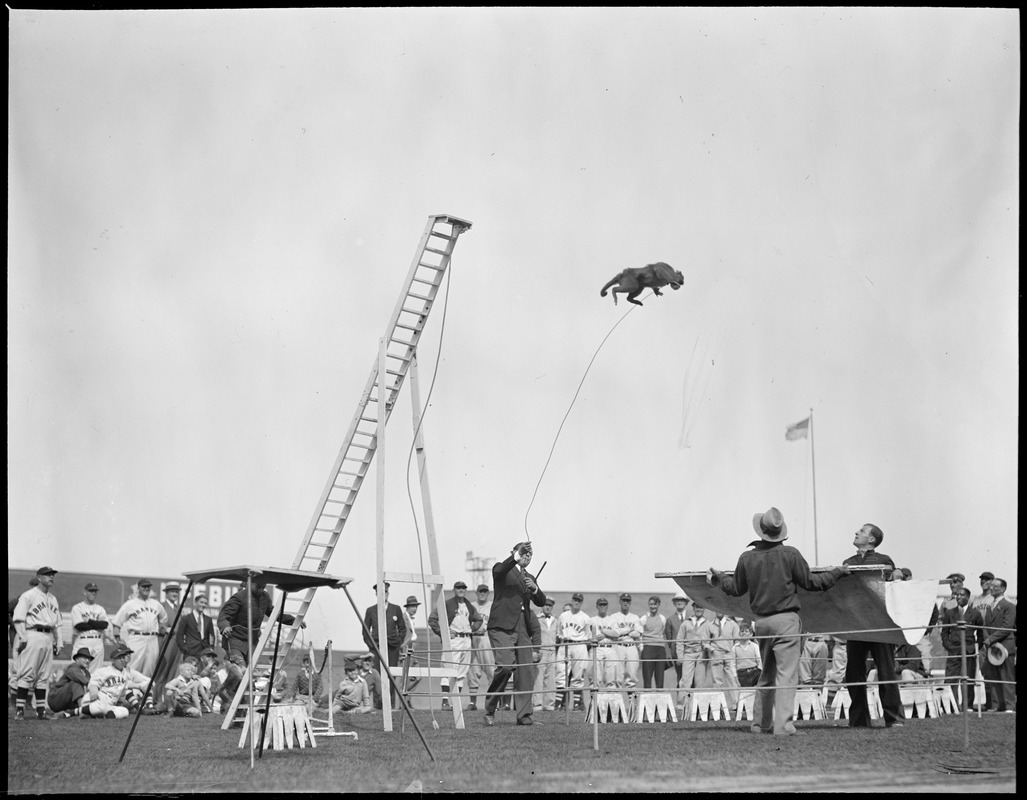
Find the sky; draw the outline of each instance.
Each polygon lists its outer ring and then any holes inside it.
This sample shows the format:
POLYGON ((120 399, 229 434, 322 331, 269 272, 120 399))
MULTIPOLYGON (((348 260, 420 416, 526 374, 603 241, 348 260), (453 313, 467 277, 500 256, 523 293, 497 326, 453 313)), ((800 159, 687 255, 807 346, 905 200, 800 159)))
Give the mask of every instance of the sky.
MULTIPOLYGON (((852 532, 871 521, 886 533, 880 548, 920 579, 993 570, 1016 595, 1018 431, 1019 12, 1009 9, 640 9, 423 8, 231 11, 9 11, 8 554, 10 566, 157 576, 243 564, 291 567, 358 402, 429 214, 450 214, 473 222, 461 238, 420 346, 426 463, 442 572, 447 583, 469 578, 467 557, 502 560, 524 538, 532 540, 543 589, 590 592, 675 592, 661 572, 731 569, 753 536, 752 515, 777 506, 810 564, 835 565, 853 553, 852 532), (682 271, 685 284, 634 307, 598 293, 620 270, 659 261, 682 271), (813 415, 813 439, 785 440, 786 427, 813 415)), ((410 387, 404 388, 385 440, 384 559, 386 571, 431 572, 411 456, 410 387)), ((346 577, 361 609, 375 600, 377 505, 373 472, 361 492, 327 572, 346 577)), ((307 617, 310 638, 359 648, 358 626, 344 596, 320 592, 307 617)), ((398 585, 391 599, 422 593, 420 585, 398 585)))

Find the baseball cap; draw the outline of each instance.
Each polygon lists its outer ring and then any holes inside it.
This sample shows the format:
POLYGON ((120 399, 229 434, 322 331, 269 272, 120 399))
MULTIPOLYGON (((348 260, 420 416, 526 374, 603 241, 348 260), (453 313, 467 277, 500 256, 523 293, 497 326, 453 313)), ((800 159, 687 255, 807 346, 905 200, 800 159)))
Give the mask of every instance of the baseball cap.
POLYGON ((965 582, 965 576, 960 573, 952 573, 947 576, 946 580, 953 581, 965 582))
POLYGON ((419 606, 420 603, 416 596, 408 596, 404 605, 405 607, 414 606, 419 606))
POLYGON ((92 654, 87 648, 83 647, 73 654, 73 659, 84 657, 91 660, 92 658, 92 654))
POLYGON ((146 578, 141 578, 137 583, 137 587, 152 587, 152 581, 146 578))
MULTIPOLYGON (((993 580, 995 577, 993 573, 989 571, 984 571, 979 577, 980 580, 993 580)), ((41 574, 38 571, 37 574, 41 574)))
POLYGON ((555 600, 552 598, 547 598, 544 603, 544 606, 552 606, 555 604, 555 600))
POLYGON ((125 656, 131 655, 133 652, 131 649, 125 646, 117 646, 113 651, 110 656, 111 661, 112 660, 125 656))
MULTIPOLYGON (((386 581, 385 580, 384 585, 384 586, 386 590, 390 589, 390 583, 386 581)), ((377 584, 375 584, 372 588, 373 591, 377 592, 377 584)))
POLYGON ((90 582, 85 585, 84 591, 98 591, 98 586, 95 582, 90 582))
POLYGON ((51 575, 59 573, 57 570, 48 566, 44 566, 37 569, 36 574, 37 576, 46 575, 51 575))
POLYGON ((608 605, 608 601, 606 597, 601 597, 596 600, 596 605, 599 606, 604 606, 608 605))
POLYGON ((181 586, 176 583, 171 583, 164 587, 163 591, 166 593, 171 592, 181 592, 181 586))
POLYGON ((352 659, 346 659, 344 664, 344 668, 346 671, 353 670, 359 670, 359 665, 356 660, 352 659))
POLYGON ((467 589, 467 584, 463 581, 457 581, 454 585, 454 590, 459 589, 467 589))
POLYGON ((631 595, 628 593, 623 593, 619 596, 619 600, 624 601, 631 601, 632 599, 631 595))
POLYGON ((484 584, 480 584, 477 588, 476 592, 486 592, 490 591, 488 585, 484 584))
POLYGON ((201 652, 201 656, 210 656, 217 657, 217 653, 213 648, 208 647, 201 652))
POLYGON ((372 652, 368 652, 360 656, 360 660, 374 659, 374 655, 372 652))
POLYGON ((572 600, 575 601, 579 601, 579 602, 584 600, 584 597, 582 593, 578 592, 577 592, 572 595, 572 600))

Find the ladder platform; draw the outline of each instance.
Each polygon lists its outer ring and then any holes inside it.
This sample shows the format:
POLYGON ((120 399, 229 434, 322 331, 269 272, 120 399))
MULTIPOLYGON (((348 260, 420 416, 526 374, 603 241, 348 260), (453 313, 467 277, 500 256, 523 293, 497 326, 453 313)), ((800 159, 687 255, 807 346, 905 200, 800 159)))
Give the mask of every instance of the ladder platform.
POLYGON ((433 586, 440 586, 444 584, 444 577, 441 575, 422 575, 418 573, 400 572, 383 572, 383 580, 390 582, 419 584, 422 583, 433 586))

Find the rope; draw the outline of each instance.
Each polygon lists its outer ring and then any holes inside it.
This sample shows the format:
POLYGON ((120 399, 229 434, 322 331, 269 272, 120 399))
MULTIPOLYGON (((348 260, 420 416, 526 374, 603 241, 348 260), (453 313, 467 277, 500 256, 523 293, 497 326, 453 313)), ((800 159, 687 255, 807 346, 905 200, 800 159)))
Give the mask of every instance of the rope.
MULTIPOLYGON (((533 493, 524 517, 524 527, 526 541, 530 542, 531 538, 528 531, 527 520, 528 516, 536 498, 540 485, 555 451, 556 445, 565 423, 577 399, 586 378, 594 362, 600 351, 614 331, 638 306, 633 305, 630 309, 616 322, 600 343, 592 357, 580 381, 569 406, 561 422, 555 437, 548 456, 533 493)), ((642 299, 647 299, 647 295, 642 299)))
MULTIPOLYGON (((423 605, 427 612, 429 606, 426 585, 423 579, 425 573, 422 542, 410 480, 410 470, 418 435, 427 412, 441 362, 441 358, 448 307, 448 301, 451 284, 452 262, 451 255, 446 278, 446 289, 443 300, 442 320, 440 328, 439 349, 425 401, 410 446, 406 468, 406 488, 415 530, 420 572, 422 578, 421 585, 423 605)), ((433 729, 439 730, 440 726, 435 717, 433 704, 429 703, 433 729)), ((431 660, 427 662, 429 698, 433 696, 431 688, 431 660)))

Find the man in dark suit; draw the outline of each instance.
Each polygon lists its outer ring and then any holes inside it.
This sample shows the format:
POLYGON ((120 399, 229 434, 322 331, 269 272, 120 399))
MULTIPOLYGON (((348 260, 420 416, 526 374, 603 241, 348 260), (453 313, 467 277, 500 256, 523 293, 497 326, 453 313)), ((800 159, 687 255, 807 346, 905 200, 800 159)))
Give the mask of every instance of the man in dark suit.
POLYGON ((514 683, 517 725, 532 725, 532 710, 533 666, 541 656, 540 650, 533 650, 533 629, 537 635, 537 621, 530 609, 529 602, 543 608, 547 597, 538 587, 534 576, 526 570, 532 559, 531 542, 522 542, 517 544, 505 560, 493 566, 494 597, 487 627, 490 642, 494 651, 496 668, 493 679, 487 691, 485 720, 487 725, 493 725, 495 711, 501 700, 501 693, 512 674, 514 683))
POLYGON ((183 613, 176 633, 176 642, 179 649, 186 656, 200 657, 204 650, 213 646, 215 642, 214 629, 214 621, 205 613, 209 603, 205 594, 197 594, 194 600, 192 612, 188 613, 183 613))
MULTIPOLYGON (((399 606, 388 601, 390 583, 384 582, 385 614, 385 634, 388 665, 393 668, 399 665, 400 650, 406 638, 407 631, 404 613, 399 606)), ((378 607, 377 602, 366 610, 362 635, 365 643, 371 651, 379 648, 378 621, 378 607)), ((395 687, 390 683, 390 696, 394 704, 396 700, 395 687)), ((372 589, 377 593, 377 583, 372 589)))
POLYGON ((169 640, 163 659, 153 678, 153 697, 158 698, 157 713, 163 713, 168 710, 163 701, 165 684, 177 676, 182 657, 176 641, 176 632, 170 628, 177 616, 181 594, 181 586, 176 583, 169 583, 164 589, 165 598, 161 605, 167 616, 168 629, 163 633, 169 640))
MULTIPOLYGON (((982 622, 979 612, 969 606, 970 590, 962 586, 954 592, 955 604, 951 607, 943 606, 940 619, 941 637, 942 644, 947 654, 945 669, 946 682, 950 684, 958 683, 960 675, 966 676, 968 682, 964 684, 964 695, 973 682, 975 671, 975 656, 977 648, 975 637, 975 628, 980 626, 982 622), (964 673, 962 654, 965 646, 966 664, 964 673), (959 628, 959 622, 965 623, 965 627, 959 628)), ((960 698, 961 707, 965 711, 967 707, 966 696, 960 698)))
POLYGON ((983 611, 983 627, 981 631, 982 673, 985 679, 986 690, 991 700, 991 707, 998 712, 1016 712, 1015 664, 1016 646, 1015 638, 1016 616, 1016 606, 1005 598, 1006 581, 1000 578, 993 578, 989 590, 994 602, 983 611), (991 649, 999 645, 1005 650, 997 649, 993 654, 991 649), (999 661, 996 665, 992 659, 999 661))

